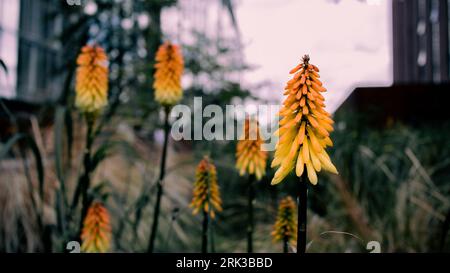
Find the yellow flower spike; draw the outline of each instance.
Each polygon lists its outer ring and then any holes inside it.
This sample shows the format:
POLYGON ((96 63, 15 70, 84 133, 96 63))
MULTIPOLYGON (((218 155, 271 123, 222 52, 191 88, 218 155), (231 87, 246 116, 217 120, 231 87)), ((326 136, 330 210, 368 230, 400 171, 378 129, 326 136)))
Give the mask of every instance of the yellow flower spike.
POLYGON ((277 242, 286 240, 294 245, 296 243, 297 233, 296 204, 292 198, 289 196, 281 200, 279 205, 277 217, 276 222, 273 228, 272 234, 274 242, 277 242))
POLYGON ((244 131, 242 136, 237 145, 236 156, 236 168, 238 169, 241 176, 245 175, 247 173, 251 175, 255 175, 256 179, 259 180, 264 176, 266 167, 267 156, 267 152, 262 150, 263 141, 260 134, 259 125, 257 121, 253 119, 247 118, 244 123, 244 131))
POLYGON ((110 217, 108 212, 106 208, 99 202, 94 202, 90 207, 84 220, 82 232, 81 237, 82 242, 81 251, 89 253, 103 253, 109 251, 111 242, 111 232, 110 217))
POLYGON ((164 106, 172 106, 178 103, 181 99, 183 95, 183 91, 181 85, 181 79, 184 68, 184 63, 182 54, 178 46, 170 43, 169 41, 160 46, 156 54, 156 61, 153 87, 155 91, 155 100, 164 106))
POLYGON ((310 182, 315 185, 318 181, 317 175, 322 169, 337 174, 337 170, 331 161, 325 149, 333 144, 329 136, 333 129, 333 121, 330 117, 331 115, 325 110, 324 97, 319 93, 327 91, 320 79, 319 70, 316 66, 309 63, 310 59, 308 55, 305 55, 300 64, 290 71, 290 74, 294 74, 291 80, 288 81, 285 93, 287 96, 280 111, 281 118, 277 132, 279 139, 277 144, 274 158, 270 167, 278 168, 271 183, 273 185, 280 183, 294 169, 297 176, 301 176, 306 171, 310 182))
POLYGON ((219 188, 217 181, 217 174, 216 169, 213 163, 211 163, 208 157, 204 157, 200 162, 197 167, 196 174, 196 180, 194 184, 193 197, 190 206, 193 210, 194 215, 201 211, 207 212, 213 219, 215 216, 215 211, 219 212, 222 211, 222 203, 220 195, 219 188))
POLYGON ((82 112, 91 113, 96 113, 103 109, 107 105, 108 95, 108 60, 104 50, 100 47, 95 45, 93 46, 88 45, 83 47, 77 59, 76 86, 76 93, 75 104, 82 112))

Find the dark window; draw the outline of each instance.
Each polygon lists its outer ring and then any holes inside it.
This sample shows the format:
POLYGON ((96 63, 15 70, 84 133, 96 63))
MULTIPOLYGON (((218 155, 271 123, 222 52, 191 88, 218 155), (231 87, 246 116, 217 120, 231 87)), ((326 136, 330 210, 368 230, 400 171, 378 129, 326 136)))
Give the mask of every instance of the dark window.
POLYGON ((20 26, 19 35, 19 53, 18 70, 17 95, 20 99, 36 101, 46 101, 56 99, 60 91, 58 87, 61 85, 61 78, 58 70, 60 59, 60 54, 58 49, 53 42, 56 37, 55 26, 58 22, 55 16, 48 16, 54 12, 54 6, 50 0, 21 0, 20 26))
POLYGON ((449 42, 449 0, 393 0, 393 13, 394 69, 394 82, 399 83, 432 83, 449 82, 449 76, 450 51, 449 42))

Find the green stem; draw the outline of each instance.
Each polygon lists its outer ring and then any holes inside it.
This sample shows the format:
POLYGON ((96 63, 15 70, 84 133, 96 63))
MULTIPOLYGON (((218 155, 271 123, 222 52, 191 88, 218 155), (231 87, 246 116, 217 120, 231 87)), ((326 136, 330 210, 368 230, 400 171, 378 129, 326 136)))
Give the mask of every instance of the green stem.
POLYGON ((162 156, 160 167, 160 175, 157 184, 157 197, 154 209, 153 221, 149 241, 147 253, 153 253, 156 236, 158 228, 159 217, 161 204, 161 200, 163 193, 163 181, 165 174, 165 169, 167 153, 169 130, 170 132, 169 119, 170 110, 167 106, 164 110, 165 111, 164 134, 164 140, 162 156))
POLYGON ((217 251, 215 251, 214 228, 214 223, 213 219, 211 219, 208 230, 209 230, 209 235, 210 247, 211 253, 215 253, 217 251))
POLYGON ((208 212, 203 210, 203 220, 202 239, 202 253, 208 253, 207 247, 208 245, 208 236, 209 218, 209 214, 208 212))
POLYGON ((287 253, 289 252, 288 249, 289 244, 288 241, 288 237, 286 236, 284 236, 283 241, 283 253, 287 253))
POLYGON ((247 252, 249 253, 253 253, 253 239, 254 225, 253 204, 255 196, 255 192, 253 183, 255 179, 255 175, 249 175, 248 180, 248 214, 247 235, 247 252))
POLYGON ((297 239, 297 254, 302 254, 306 252, 306 242, 307 220, 307 184, 308 182, 305 171, 300 179, 299 179, 297 196, 298 212, 298 216, 297 239))
POLYGON ((93 134, 94 128, 94 123, 95 117, 86 113, 87 130, 86 139, 86 146, 83 159, 84 172, 79 182, 80 187, 80 191, 82 202, 82 206, 80 222, 80 230, 79 234, 81 234, 82 226, 83 226, 83 222, 87 214, 88 209, 90 205, 91 201, 88 195, 88 191, 90 186, 91 162, 91 154, 92 146, 94 138, 93 134))

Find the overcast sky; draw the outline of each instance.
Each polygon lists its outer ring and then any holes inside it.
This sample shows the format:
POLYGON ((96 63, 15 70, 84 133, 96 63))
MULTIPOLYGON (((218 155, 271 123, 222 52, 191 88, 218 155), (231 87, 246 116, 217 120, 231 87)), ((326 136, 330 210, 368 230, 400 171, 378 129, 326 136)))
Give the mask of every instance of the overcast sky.
POLYGON ((370 4, 362 3, 356 0, 341 0, 338 5, 329 0, 239 0, 237 8, 237 18, 245 46, 245 58, 248 63, 257 65, 258 69, 244 74, 244 80, 248 83, 254 83, 265 80, 270 80, 274 84, 266 90, 259 90, 262 96, 267 96, 282 99, 282 93, 285 84, 289 77, 288 73, 299 61, 303 54, 310 54, 311 62, 321 68, 321 78, 329 91, 326 98, 328 110, 333 111, 349 94, 356 86, 383 86, 392 84, 391 21, 391 0, 369 0, 370 4))

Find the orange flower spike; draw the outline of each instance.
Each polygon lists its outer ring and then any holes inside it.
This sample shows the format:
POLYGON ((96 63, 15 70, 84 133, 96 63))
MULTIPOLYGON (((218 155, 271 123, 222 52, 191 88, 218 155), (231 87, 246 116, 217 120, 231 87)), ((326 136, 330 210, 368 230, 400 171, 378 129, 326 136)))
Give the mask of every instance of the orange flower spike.
POLYGON ((100 47, 95 45, 93 46, 88 45, 83 47, 80 54, 77 59, 76 85, 75 87, 76 93, 75 104, 82 112, 93 113, 99 112, 107 105, 108 95, 108 60, 104 50, 100 47))
POLYGON ((276 222, 274 226, 271 234, 274 242, 284 241, 285 237, 289 243, 296 244, 297 233, 296 204, 292 198, 289 196, 281 200, 279 205, 277 217, 276 222))
POLYGON ((197 167, 196 174, 196 180, 194 184, 193 197, 189 207, 193 208, 193 214, 197 214, 198 212, 202 210, 210 214, 211 218, 214 218, 216 211, 218 212, 222 211, 222 201, 220 196, 219 187, 217 181, 217 176, 216 169, 213 163, 206 157, 200 161, 197 167))
POLYGON ((332 145, 329 135, 333 130, 331 115, 325 110, 324 97, 319 93, 327 91, 319 79, 319 69, 315 66, 309 63, 310 59, 308 55, 303 57, 302 63, 293 69, 291 74, 297 72, 289 82, 287 96, 283 104, 284 106, 280 112, 280 116, 284 117, 280 122, 278 131, 279 141, 276 147, 275 155, 271 167, 278 168, 271 183, 273 185, 280 183, 291 171, 295 171, 296 175, 300 176, 306 171, 310 182, 315 185, 318 181, 317 175, 322 169, 333 173, 338 173, 326 151, 326 147, 332 145))
POLYGON ((153 87, 155 91, 155 100, 164 106, 172 106, 178 103, 181 99, 183 95, 183 91, 181 85, 181 80, 184 68, 184 63, 182 54, 178 46, 170 43, 169 41, 160 46, 156 54, 156 61, 153 87))
POLYGON ((256 120, 247 118, 244 124, 244 130, 243 135, 239 141, 237 145, 236 158, 236 168, 238 169, 241 176, 245 175, 247 173, 251 175, 255 175, 257 180, 261 180, 265 173, 267 157, 267 152, 262 150, 262 146, 263 142, 260 132, 258 123, 256 120))
POLYGON ((81 251, 89 253, 103 253, 109 251, 111 243, 111 230, 110 217, 108 212, 104 206, 100 202, 95 202, 89 208, 84 222, 81 236, 82 242, 81 251))

